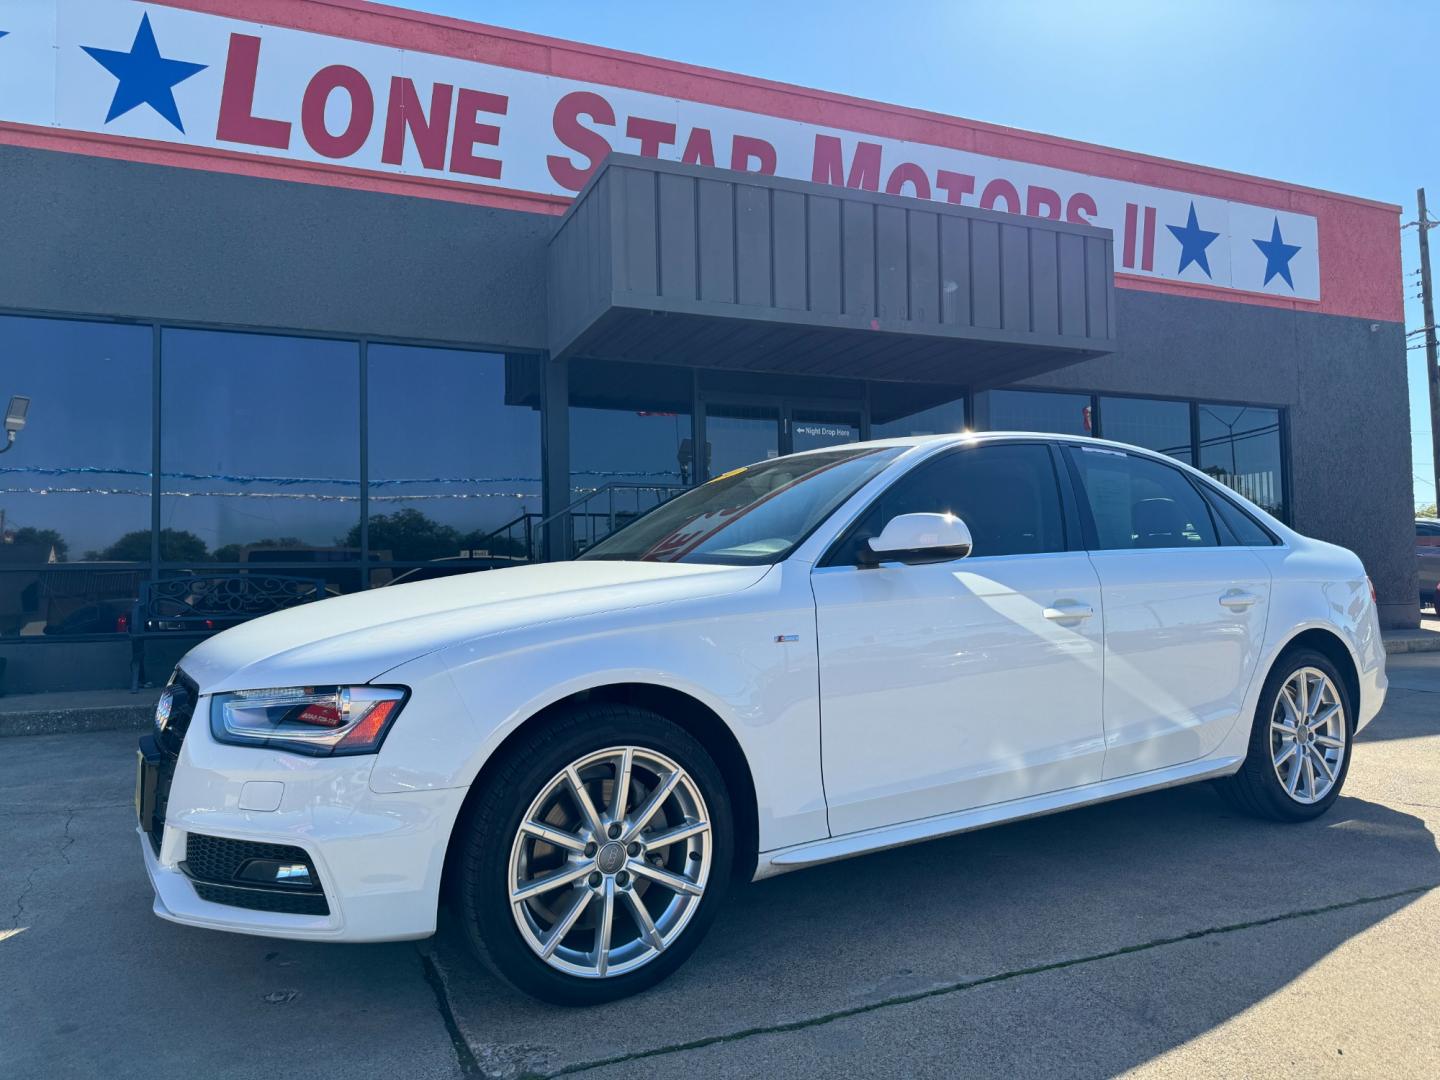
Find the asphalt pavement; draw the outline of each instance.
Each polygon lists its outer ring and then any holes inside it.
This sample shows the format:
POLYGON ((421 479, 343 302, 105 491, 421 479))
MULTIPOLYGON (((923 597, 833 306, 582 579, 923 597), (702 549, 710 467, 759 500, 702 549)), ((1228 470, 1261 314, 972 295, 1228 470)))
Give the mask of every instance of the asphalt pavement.
POLYGON ((362 946, 296 944, 179 927, 154 919, 133 825, 133 732, 6 738, 0 756, 0 1077, 544 1076, 575 1073, 598 1077, 1069 1076, 1434 1076, 1440 1047, 1440 653, 1392 656, 1390 703, 1357 743, 1345 795, 1322 820, 1299 827, 1262 823, 1234 814, 1203 784, 803 871, 739 890, 691 961, 665 985, 637 998, 582 1012, 544 1006, 513 992, 473 966, 448 920, 431 942, 362 946))

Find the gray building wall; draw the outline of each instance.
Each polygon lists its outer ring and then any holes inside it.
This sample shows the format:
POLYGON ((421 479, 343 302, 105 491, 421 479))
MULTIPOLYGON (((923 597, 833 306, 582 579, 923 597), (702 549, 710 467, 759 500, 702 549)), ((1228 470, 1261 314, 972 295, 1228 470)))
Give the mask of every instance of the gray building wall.
POLYGON ((0 262, 0 306, 419 339, 521 350, 545 348, 545 248, 558 218, 461 204, 0 146, 0 204, 7 208, 0 262))
MULTIPOLYGON (((0 203, 8 209, 0 246, 0 308, 342 333, 526 351, 546 348, 546 247, 559 218, 461 204, 0 146, 0 203)), ((1118 289, 1119 352, 1036 378, 1032 385, 1262 403, 1288 409, 1293 523, 1304 532, 1354 548, 1365 561, 1389 623, 1414 625, 1417 616, 1405 352, 1401 325, 1118 289)), ((0 646, 11 689, 124 684, 129 645, 118 642, 82 647, 0 646)))

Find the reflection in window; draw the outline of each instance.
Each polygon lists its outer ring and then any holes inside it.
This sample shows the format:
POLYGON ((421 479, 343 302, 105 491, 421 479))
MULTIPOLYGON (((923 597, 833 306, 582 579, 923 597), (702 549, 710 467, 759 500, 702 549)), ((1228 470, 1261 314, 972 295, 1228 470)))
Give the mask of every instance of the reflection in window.
POLYGON ((1011 444, 983 445, 945 454, 914 469, 888 488, 876 501, 828 561, 832 564, 858 564, 869 540, 880 535, 887 523, 899 515, 917 513, 953 513, 964 521, 973 536, 973 557, 1040 553, 1065 550, 1064 516, 1058 480, 1049 450, 1041 444, 1011 444))
POLYGON ((0 571, 0 638, 61 639, 100 634, 126 633, 141 581, 148 575, 148 567, 119 571, 55 565, 47 568, 0 571))
POLYGON ((1093 434, 1090 395, 1018 390, 994 390, 977 395, 977 416, 984 424, 986 431, 1027 431, 1087 436, 1093 434))
POLYGON ((1201 469, 1278 518, 1284 519, 1286 510, 1282 463, 1280 416, 1278 410, 1258 407, 1201 403, 1198 407, 1198 427, 1201 469))
POLYGON ((688 492, 596 546, 582 558, 744 565, 779 562, 850 496, 900 454, 901 448, 841 448, 757 463, 753 467, 736 469, 688 492))
POLYGON ((571 526, 577 547, 583 549, 603 536, 693 485, 697 479, 692 444, 693 381, 691 372, 672 368, 585 360, 570 366, 570 498, 581 503, 573 513, 571 526))
POLYGON ((775 458, 780 454, 780 412, 777 406, 714 402, 707 404, 705 420, 706 451, 709 463, 709 476, 716 477, 734 469, 775 458))
POLYGON ((13 393, 32 398, 27 425, 0 462, 0 565, 63 563, 100 560, 149 561, 150 555, 151 485, 151 378, 152 330, 142 327, 52 319, 0 317, 0 355, 5 359, 0 409, 13 393))
MULTIPOLYGON (((541 513, 541 445, 538 364, 527 358, 454 350, 371 344, 368 350, 369 548, 373 559, 407 561, 479 558, 523 559, 536 553, 533 526, 541 513)), ((358 524, 346 542, 359 546, 358 524)))
POLYGON ((1214 547, 1218 542, 1210 513, 1202 496, 1180 470, 1152 459, 1091 447, 1081 447, 1072 455, 1083 482, 1083 493, 1090 507, 1100 549, 1214 547))
POLYGON ((359 343, 255 334, 166 329, 162 333, 162 510, 161 558, 173 562, 249 562, 259 550, 271 561, 309 562, 338 555, 358 560, 359 486, 359 343))
POLYGON ((1101 433, 1104 438, 1130 444, 1166 454, 1188 464, 1192 463, 1190 406, 1188 402, 1120 397, 1101 397, 1099 402, 1101 433))

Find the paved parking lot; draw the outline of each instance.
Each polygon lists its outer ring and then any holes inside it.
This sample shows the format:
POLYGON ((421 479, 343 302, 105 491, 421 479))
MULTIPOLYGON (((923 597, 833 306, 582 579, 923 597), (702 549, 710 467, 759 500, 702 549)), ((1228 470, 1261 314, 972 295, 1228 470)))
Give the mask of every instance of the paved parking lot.
POLYGON ((0 1077, 519 1076, 582 1072, 591 1076, 1056 1076, 1423 1076, 1440 1056, 1440 654, 1393 657, 1391 703, 1358 744, 1345 796, 1321 822, 1291 828, 1236 817, 1204 786, 1172 791, 819 868, 742 889, 687 967, 653 993, 595 1010, 560 1010, 517 996, 472 967, 450 929, 431 942, 377 946, 299 945, 176 927, 154 918, 132 827, 133 734, 103 733, 0 739, 0 1077))

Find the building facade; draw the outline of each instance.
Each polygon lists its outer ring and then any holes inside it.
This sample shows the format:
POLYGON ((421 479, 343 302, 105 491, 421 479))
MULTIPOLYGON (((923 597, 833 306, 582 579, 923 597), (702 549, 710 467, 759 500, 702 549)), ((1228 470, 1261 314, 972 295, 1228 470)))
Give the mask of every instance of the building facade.
POLYGON ((1165 451, 1212 474, 1304 532, 1356 549, 1376 586, 1384 622, 1412 626, 1417 617, 1397 206, 351 0, 23 0, 0 13, 0 192, 8 209, 0 268, 0 393, 31 396, 30 424, 0 462, 0 650, 10 691, 123 684, 131 603, 146 580, 266 570, 322 578, 332 593, 382 586, 398 579, 570 554, 643 509, 727 468, 775 454, 863 438, 975 428, 1091 433, 1165 451))

